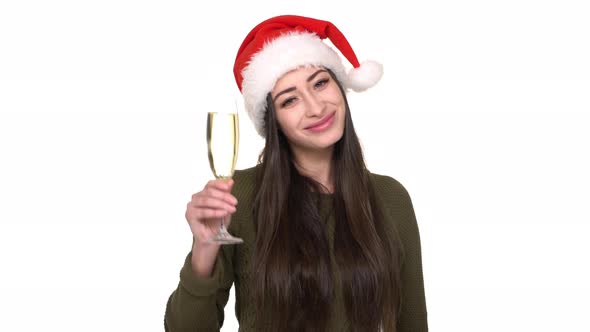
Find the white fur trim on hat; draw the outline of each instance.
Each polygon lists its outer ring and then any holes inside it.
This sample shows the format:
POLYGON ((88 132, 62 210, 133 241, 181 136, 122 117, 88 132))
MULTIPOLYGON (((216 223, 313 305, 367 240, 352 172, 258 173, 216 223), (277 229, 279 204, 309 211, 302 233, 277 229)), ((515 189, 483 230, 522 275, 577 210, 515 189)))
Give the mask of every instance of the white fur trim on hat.
POLYGON ((264 116, 267 95, 274 87, 276 83, 283 75, 292 70, 307 65, 322 66, 331 70, 346 88, 348 84, 348 78, 340 57, 332 48, 323 42, 316 34, 307 32, 291 32, 277 38, 268 43, 257 53, 251 59, 242 72, 243 79, 242 84, 242 93, 244 98, 246 111, 253 122, 258 133, 264 137, 264 116))
POLYGON ((351 69, 348 74, 348 78, 347 87, 355 91, 360 92, 365 90, 375 85, 381 78, 383 74, 383 67, 380 63, 373 61, 366 61, 362 63, 361 62, 360 67, 351 69))

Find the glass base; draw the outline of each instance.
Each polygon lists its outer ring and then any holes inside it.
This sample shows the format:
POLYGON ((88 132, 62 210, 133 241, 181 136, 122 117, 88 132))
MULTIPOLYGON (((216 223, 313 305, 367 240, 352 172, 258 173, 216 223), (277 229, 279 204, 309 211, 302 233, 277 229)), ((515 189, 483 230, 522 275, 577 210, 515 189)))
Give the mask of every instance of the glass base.
POLYGON ((210 243, 223 244, 235 244, 242 243, 243 239, 232 236, 232 235, 225 231, 219 231, 214 237, 209 240, 210 243))

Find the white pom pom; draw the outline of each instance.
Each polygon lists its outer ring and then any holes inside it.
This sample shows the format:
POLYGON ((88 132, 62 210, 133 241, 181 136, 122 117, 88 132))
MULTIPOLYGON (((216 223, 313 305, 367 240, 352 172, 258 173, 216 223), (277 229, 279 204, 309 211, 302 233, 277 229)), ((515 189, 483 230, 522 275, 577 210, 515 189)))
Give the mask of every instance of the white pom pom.
POLYGON ((361 63, 359 67, 351 69, 348 74, 348 82, 347 86, 353 90, 359 92, 363 91, 375 85, 381 78, 383 74, 383 67, 380 63, 373 61, 366 61, 361 63))

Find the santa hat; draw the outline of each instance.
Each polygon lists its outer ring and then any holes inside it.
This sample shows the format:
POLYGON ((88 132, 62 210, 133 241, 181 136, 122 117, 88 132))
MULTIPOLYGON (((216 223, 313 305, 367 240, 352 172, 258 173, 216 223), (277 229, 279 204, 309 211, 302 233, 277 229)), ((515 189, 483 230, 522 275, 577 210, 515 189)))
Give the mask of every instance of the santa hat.
POLYGON ((235 60, 234 71, 236 82, 243 95, 246 110, 260 135, 264 137, 264 115, 266 104, 266 97, 280 77, 292 70, 302 66, 311 65, 324 67, 331 70, 345 89, 351 89, 355 91, 363 91, 375 85, 380 79, 383 72, 381 64, 373 61, 367 61, 360 64, 352 48, 342 33, 330 22, 301 16, 285 15, 271 18, 262 22, 252 29, 243 42, 239 49, 235 60), (335 50, 322 41, 328 38, 352 66, 352 69, 347 72, 339 56, 335 50))

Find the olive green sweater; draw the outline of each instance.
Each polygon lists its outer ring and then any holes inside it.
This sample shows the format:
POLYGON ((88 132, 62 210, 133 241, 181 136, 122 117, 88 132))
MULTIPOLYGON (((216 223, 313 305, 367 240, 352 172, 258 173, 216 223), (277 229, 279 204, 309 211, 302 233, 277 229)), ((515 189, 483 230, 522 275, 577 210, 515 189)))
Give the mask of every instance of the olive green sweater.
MULTIPOLYGON (((232 193, 238 200, 237 210, 232 216, 232 221, 229 229, 230 233, 243 239, 245 243, 234 245, 225 245, 221 247, 211 277, 207 279, 198 278, 193 274, 191 266, 191 254, 189 253, 181 270, 179 284, 168 300, 164 320, 165 330, 169 332, 219 331, 224 321, 224 308, 228 300, 230 288, 235 284, 235 313, 240 326, 239 332, 255 332, 254 321, 257 309, 252 300, 247 285, 250 277, 249 264, 254 250, 255 234, 251 213, 251 209, 255 183, 255 167, 246 170, 236 171, 232 193)), ((421 260, 421 251, 419 233, 410 197, 404 187, 398 182, 390 177, 372 174, 376 191, 385 209, 384 215, 390 226, 395 226, 403 245, 404 255, 402 266, 402 298, 401 313, 398 328, 398 332, 424 332, 428 330, 421 260)), ((349 331, 343 301, 341 289, 337 289, 333 307, 333 313, 330 318, 328 331, 349 331)), ((327 238, 333 244, 334 219, 332 214, 327 223, 327 238)), ((327 206, 331 200, 331 195, 322 195, 322 206, 327 206)), ((337 269, 332 270, 337 273, 337 269)))

